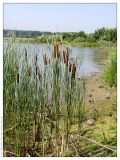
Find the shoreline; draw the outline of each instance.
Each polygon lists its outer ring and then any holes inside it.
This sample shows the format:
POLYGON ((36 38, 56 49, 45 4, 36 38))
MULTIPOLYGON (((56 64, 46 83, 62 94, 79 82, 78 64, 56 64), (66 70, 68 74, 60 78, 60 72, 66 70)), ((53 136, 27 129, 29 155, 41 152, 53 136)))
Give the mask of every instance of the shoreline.
MULTIPOLYGON (((83 42, 77 43, 71 43, 64 41, 63 41, 61 45, 61 42, 59 42, 60 44, 58 45, 71 46, 69 47, 82 48, 87 48, 102 49, 106 49, 108 51, 111 49, 116 47, 115 43, 113 46, 100 45, 99 43, 92 43, 88 42, 90 43, 86 42, 88 43, 84 42, 83 44, 83 42)), ((44 44, 49 45, 53 45, 52 43, 44 42, 40 42, 38 41, 34 38, 16 38, 17 43, 24 44, 32 44, 36 45, 34 44, 39 45, 46 45, 44 44)), ((8 41, 11 37, 9 38, 3 37, 3 42, 3 43, 7 43, 8 42, 4 42, 4 41, 8 41)))

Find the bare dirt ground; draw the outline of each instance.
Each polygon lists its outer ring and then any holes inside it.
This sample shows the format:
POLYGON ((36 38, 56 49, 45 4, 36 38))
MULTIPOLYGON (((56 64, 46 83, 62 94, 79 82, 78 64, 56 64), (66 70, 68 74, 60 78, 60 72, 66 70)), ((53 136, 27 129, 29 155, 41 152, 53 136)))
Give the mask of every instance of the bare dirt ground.
POLYGON ((113 87, 111 87, 106 84, 105 83, 102 79, 100 75, 94 75, 90 77, 89 77, 86 82, 86 104, 98 104, 107 100, 108 101, 116 101, 116 89, 113 87))

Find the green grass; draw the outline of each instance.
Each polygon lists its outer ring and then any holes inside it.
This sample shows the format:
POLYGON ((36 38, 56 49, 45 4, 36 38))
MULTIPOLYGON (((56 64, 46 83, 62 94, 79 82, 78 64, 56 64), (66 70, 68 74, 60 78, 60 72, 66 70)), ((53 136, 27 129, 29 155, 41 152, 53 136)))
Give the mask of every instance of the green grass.
POLYGON ((115 49, 112 49, 109 54, 110 59, 110 63, 109 61, 104 72, 103 77, 106 83, 107 83, 111 86, 117 86, 117 54, 115 49))
MULTIPOLYGON (((62 44, 76 47, 87 48, 85 47, 94 48, 101 48, 105 49, 108 48, 106 49, 110 48, 109 49, 117 46, 116 45, 116 44, 109 41, 102 41, 94 42, 90 42, 84 41, 86 42, 79 41, 79 38, 69 42, 70 41, 64 40, 63 41, 61 36, 57 35, 55 36, 45 36, 34 38, 16 38, 18 42, 18 43, 29 44, 47 44, 45 43, 53 44, 54 39, 57 39, 58 42, 61 43, 61 39, 62 40, 62 44)), ((9 38, 4 38, 4 42, 7 42, 9 38)))

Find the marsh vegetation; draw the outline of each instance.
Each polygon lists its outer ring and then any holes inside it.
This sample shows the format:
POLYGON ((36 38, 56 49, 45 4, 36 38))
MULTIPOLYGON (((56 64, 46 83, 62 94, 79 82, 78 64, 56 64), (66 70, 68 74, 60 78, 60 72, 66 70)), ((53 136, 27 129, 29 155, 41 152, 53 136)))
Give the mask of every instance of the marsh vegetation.
MULTIPOLYGON (((3 79, 4 81, 4 89, 3 87, 4 99, 3 101, 4 105, 4 156, 39 156, 80 156, 116 156, 116 100, 115 89, 112 88, 113 97, 108 98, 94 102, 92 93, 90 92, 88 96, 88 88, 90 87, 90 91, 97 93, 98 88, 107 88, 103 93, 107 90, 111 93, 111 88, 104 83, 104 87, 96 86, 97 89, 86 85, 91 84, 85 76, 77 77, 77 71, 81 64, 78 65, 77 61, 70 58, 70 50, 69 46, 62 47, 62 40, 60 41, 53 38, 49 53, 48 55, 44 49, 43 51, 41 64, 39 58, 39 47, 31 48, 29 50, 30 45, 19 47, 15 36, 9 38, 4 48, 4 60, 3 58, 4 65, 3 69, 4 75, 3 79), (105 131, 104 127, 106 118, 111 116, 110 122, 112 126, 108 125, 105 131), (111 113, 106 114, 106 108, 110 103, 114 104, 114 107, 109 106, 111 113), (89 111, 97 106, 99 109, 89 111), (108 139, 107 135, 112 136, 108 139), (99 136, 99 128, 101 133, 99 136), (103 110, 104 114, 101 114, 103 110)), ((107 74, 112 76, 116 69, 117 68, 111 69, 116 66, 115 59, 112 60, 112 65, 108 74, 108 68, 105 80, 110 85, 117 82, 112 79, 108 78, 107 74)), ((117 78, 115 73, 113 78, 117 78)))

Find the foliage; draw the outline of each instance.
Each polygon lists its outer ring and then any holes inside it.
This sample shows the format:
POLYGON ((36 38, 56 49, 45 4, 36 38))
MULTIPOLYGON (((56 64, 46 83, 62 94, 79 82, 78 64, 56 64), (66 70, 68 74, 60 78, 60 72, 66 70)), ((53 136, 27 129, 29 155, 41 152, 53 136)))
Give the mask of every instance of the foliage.
POLYGON ((106 82, 107 83, 111 86, 114 86, 112 85, 117 86, 117 54, 115 49, 113 49, 109 54, 110 58, 110 62, 108 63, 104 72, 103 77, 106 82))
POLYGON ((73 42, 79 43, 81 42, 94 43, 100 41, 106 41, 114 43, 117 41, 117 32, 116 28, 111 29, 105 28, 100 28, 102 29, 98 29, 93 33, 87 34, 83 31, 76 33, 78 32, 74 33, 75 32, 71 33, 73 32, 69 33, 64 33, 63 32, 62 37, 64 41, 73 42))
MULTIPOLYGON (((52 33, 50 32, 46 32, 34 31, 30 31, 16 30, 12 30, 15 34, 17 36, 15 37, 24 38, 35 38, 39 36, 45 35, 49 35, 52 33)), ((3 30, 3 33, 4 37, 10 36, 9 33, 11 30, 7 30, 3 30)))
MULTIPOLYGON (((107 42, 116 43, 117 39, 117 29, 115 28, 110 29, 108 28, 99 28, 101 29, 97 29, 94 33, 87 34, 83 31, 77 32, 67 32, 59 33, 64 43, 65 42, 75 44, 80 44, 82 42, 86 43, 85 44, 98 43, 100 41, 107 42)), ((57 35, 58 33, 45 32, 33 31, 17 31, 16 29, 16 37, 21 38, 34 38, 32 42, 37 43, 47 43, 47 39, 50 39, 50 43, 52 43, 52 41, 53 37, 57 35)), ((5 30, 3 31, 4 37, 9 37, 8 32, 9 34, 9 30, 5 30)))
POLYGON ((113 43, 117 41, 117 32, 116 28, 110 29, 104 28, 100 28, 102 29, 97 29, 94 33, 93 35, 96 41, 101 40, 109 41, 113 42, 113 43))

